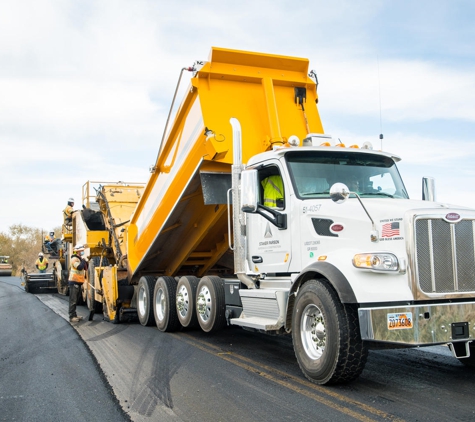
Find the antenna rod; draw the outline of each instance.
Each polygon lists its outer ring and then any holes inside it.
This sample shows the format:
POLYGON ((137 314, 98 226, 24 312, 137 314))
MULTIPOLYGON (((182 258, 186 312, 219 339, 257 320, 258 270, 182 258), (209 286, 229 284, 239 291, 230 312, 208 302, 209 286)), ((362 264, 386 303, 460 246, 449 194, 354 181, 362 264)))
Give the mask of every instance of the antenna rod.
POLYGON ((380 141, 380 146, 381 152, 383 149, 383 139, 382 120, 382 115, 381 96, 381 91, 380 76, 379 59, 379 55, 377 55, 378 78, 379 96, 380 117, 380 133, 379 137, 380 141))

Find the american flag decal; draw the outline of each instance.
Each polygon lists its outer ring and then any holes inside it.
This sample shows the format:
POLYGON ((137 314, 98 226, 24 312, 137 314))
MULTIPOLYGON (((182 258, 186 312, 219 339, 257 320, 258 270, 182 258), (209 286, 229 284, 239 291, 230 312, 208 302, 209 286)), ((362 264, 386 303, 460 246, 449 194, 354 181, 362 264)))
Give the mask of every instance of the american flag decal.
POLYGON ((382 237, 392 237, 400 234, 400 223, 398 222, 394 222, 392 223, 388 223, 383 225, 382 228, 382 237))

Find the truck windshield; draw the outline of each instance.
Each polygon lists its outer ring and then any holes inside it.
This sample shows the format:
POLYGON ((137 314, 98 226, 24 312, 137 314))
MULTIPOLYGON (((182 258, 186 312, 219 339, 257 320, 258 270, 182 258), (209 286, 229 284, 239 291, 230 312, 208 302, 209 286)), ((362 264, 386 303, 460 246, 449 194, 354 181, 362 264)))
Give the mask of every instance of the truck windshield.
POLYGON ((391 198, 409 198, 394 161, 389 157, 372 153, 337 151, 290 151, 285 155, 295 192, 300 199, 307 199, 329 197, 330 187, 335 183, 340 182, 346 184, 351 192, 356 192, 362 197, 391 198))

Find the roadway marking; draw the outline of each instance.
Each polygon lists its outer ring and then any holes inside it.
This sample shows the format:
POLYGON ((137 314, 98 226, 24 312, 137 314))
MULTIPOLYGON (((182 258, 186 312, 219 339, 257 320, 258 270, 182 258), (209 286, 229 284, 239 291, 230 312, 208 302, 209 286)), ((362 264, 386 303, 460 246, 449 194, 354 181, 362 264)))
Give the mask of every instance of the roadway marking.
POLYGON ((268 366, 264 364, 260 364, 250 359, 232 352, 224 352, 218 347, 201 340, 199 340, 184 332, 174 335, 188 343, 208 353, 213 354, 225 360, 251 372, 255 373, 267 379, 325 405, 363 422, 377 421, 376 420, 356 412, 345 405, 340 405, 306 390, 295 385, 297 383, 316 392, 329 396, 335 399, 358 408, 379 418, 396 422, 404 422, 404 420, 380 410, 360 402, 348 398, 327 388, 268 366), (276 376, 291 380, 293 383, 277 378, 276 376), (236 361, 238 359, 243 362, 236 361))

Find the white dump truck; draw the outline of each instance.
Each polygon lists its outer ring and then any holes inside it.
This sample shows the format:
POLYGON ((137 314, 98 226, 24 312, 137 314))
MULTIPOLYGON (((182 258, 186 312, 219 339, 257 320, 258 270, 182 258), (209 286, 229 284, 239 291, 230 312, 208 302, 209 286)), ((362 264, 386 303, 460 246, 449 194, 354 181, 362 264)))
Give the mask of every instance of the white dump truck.
POLYGON ((448 344, 455 357, 468 364, 474 363, 475 305, 475 210, 434 202, 432 180, 425 179, 425 200, 410 199, 396 166, 400 158, 388 152, 376 151, 369 145, 347 145, 324 133, 317 108, 317 82, 314 72, 309 72, 307 59, 213 48, 209 60, 192 66, 191 85, 170 128, 166 130, 152 174, 123 233, 125 252, 116 265, 95 265, 94 300, 103 304, 108 319, 120 322, 121 311, 136 312, 142 325, 156 325, 160 331, 171 331, 197 325, 206 333, 231 325, 265 333, 291 335, 299 365, 308 379, 320 384, 352 381, 362 373, 370 347, 409 347, 448 344))

